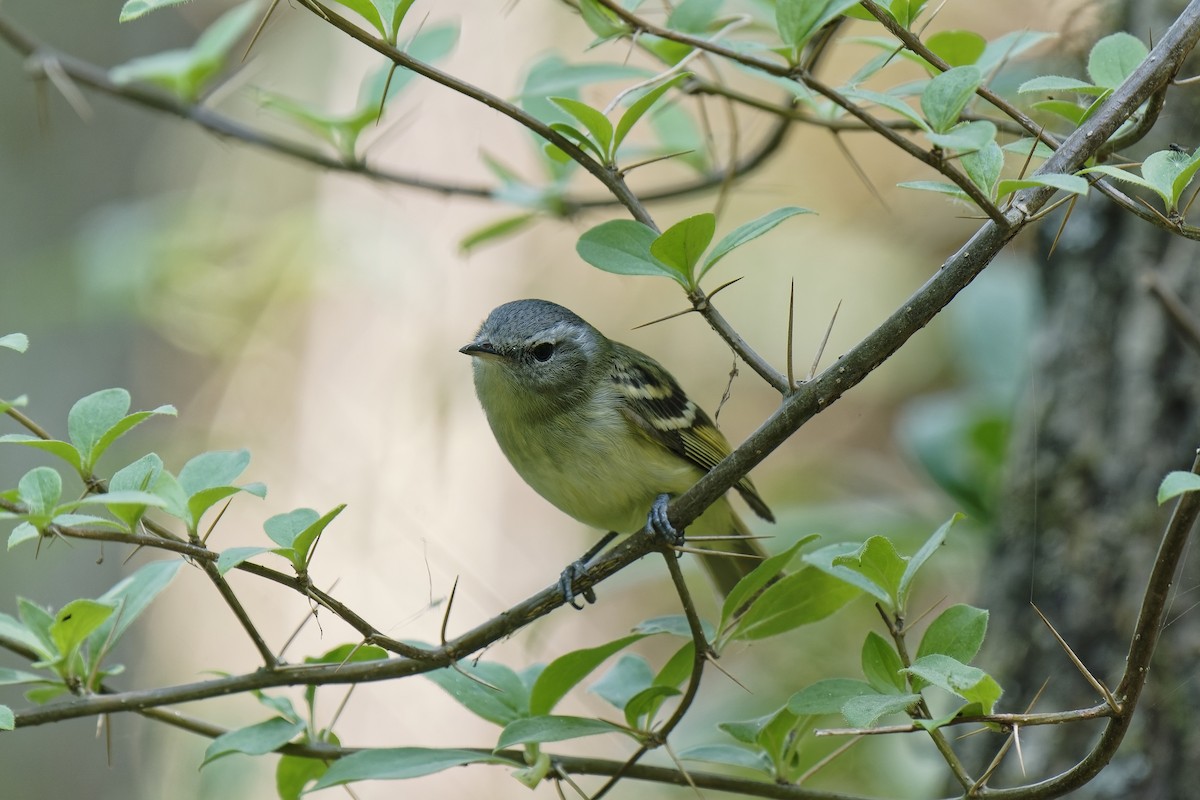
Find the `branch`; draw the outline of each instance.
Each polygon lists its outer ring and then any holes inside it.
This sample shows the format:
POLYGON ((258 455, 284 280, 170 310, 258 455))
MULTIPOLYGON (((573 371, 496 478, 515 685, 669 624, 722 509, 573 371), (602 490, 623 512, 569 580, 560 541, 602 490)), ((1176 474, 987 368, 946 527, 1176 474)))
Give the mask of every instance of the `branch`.
MULTIPOLYGON (((1004 213, 1006 224, 987 221, 926 283, 865 338, 844 354, 836 363, 788 396, 777 410, 728 457, 669 505, 669 519, 674 526, 681 530, 810 419, 861 382, 931 320, 990 263, 993 258, 1028 224, 1029 218, 1047 203, 1055 191, 1047 187, 1037 187, 1020 191, 1004 213)), ((1192 0, 1137 69, 1084 126, 1071 134, 1042 166, 1038 173, 1070 173, 1079 169, 1133 112, 1166 82, 1200 38, 1200 0, 1192 0)))
POLYGON ((384 40, 371 35, 317 0, 297 0, 317 17, 401 66, 480 103, 507 116, 556 146, 590 173, 629 211, 633 218, 653 228, 654 222, 638 198, 628 187, 619 171, 605 166, 592 158, 573 142, 550 128, 547 124, 515 105, 483 89, 412 57, 384 40))
POLYGON ((637 31, 684 44, 722 56, 730 60, 775 76, 797 81, 830 100, 858 119, 867 127, 911 156, 934 169, 953 182, 982 210, 997 224, 1005 224, 1004 216, 987 195, 964 173, 947 162, 937 153, 925 150, 907 139, 801 67, 792 67, 764 60, 736 50, 650 23, 627 10, 615 0, 595 0, 611 11, 637 31))

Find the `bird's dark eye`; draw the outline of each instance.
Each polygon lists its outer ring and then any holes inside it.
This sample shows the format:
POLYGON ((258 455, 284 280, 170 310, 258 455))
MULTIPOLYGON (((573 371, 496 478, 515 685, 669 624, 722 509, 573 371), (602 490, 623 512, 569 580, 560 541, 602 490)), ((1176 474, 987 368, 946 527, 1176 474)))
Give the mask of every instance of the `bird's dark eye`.
POLYGON ((538 344, 532 349, 532 353, 535 359, 540 362, 548 361, 554 353, 554 344, 550 342, 543 342, 538 344))

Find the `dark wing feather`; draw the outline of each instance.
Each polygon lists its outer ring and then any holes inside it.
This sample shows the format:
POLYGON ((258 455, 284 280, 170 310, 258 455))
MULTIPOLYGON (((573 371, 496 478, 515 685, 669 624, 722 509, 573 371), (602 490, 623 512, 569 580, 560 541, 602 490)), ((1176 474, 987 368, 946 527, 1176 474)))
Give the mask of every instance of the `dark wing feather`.
MULTIPOLYGON (((614 342, 614 357, 611 378, 624 402, 623 413, 636 428, 652 439, 707 473, 731 452, 729 442, 700 407, 690 400, 675 380, 661 365, 633 348, 614 342)), ((773 522, 775 518, 747 476, 737 483, 735 487, 753 510, 762 518, 773 522)))

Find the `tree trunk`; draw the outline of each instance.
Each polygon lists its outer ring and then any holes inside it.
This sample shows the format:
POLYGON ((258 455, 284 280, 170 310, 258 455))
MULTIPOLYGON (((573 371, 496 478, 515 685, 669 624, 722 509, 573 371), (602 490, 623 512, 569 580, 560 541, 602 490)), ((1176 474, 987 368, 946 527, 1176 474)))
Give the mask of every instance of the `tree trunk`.
MULTIPOLYGON (((1200 244, 1166 233, 1126 213, 1096 194, 1076 208, 1054 253, 1042 261, 1041 278, 1045 312, 1029 386, 1016 423, 987 592, 982 601, 993 612, 987 664, 1007 687, 1007 710, 1023 711, 1045 680, 1051 679, 1035 710, 1068 709, 1100 702, 1030 607, 1032 598, 1091 671, 1112 688, 1119 679, 1147 576, 1170 509, 1156 507, 1155 489, 1167 471, 1189 468, 1200 441, 1200 343, 1187 338, 1149 287, 1148 276, 1179 297, 1194 318, 1200 319, 1200 244)), ((1102 798, 1185 798, 1198 796, 1194 766, 1200 762, 1200 730, 1193 721, 1200 699, 1196 667, 1200 644, 1200 611, 1193 610, 1199 569, 1185 563, 1169 619, 1134 724, 1112 764, 1076 796, 1102 798)), ((1029 776, 1049 776, 1073 765, 1096 739, 1101 723, 1022 731, 1022 757, 1029 776)), ((1191 150, 1200 134, 1200 114, 1194 90, 1173 88, 1155 133, 1125 155, 1137 160, 1174 142, 1191 150)), ((1144 39, 1162 31, 1182 6, 1170 0, 1128 0, 1110 14, 1110 22, 1144 39)), ((998 786, 1020 778, 1019 767, 1010 752, 1004 778, 991 781, 998 786)), ((1194 56, 1180 77, 1196 74, 1194 56)), ((1043 231, 1048 242, 1057 224, 1051 221, 1043 231)))

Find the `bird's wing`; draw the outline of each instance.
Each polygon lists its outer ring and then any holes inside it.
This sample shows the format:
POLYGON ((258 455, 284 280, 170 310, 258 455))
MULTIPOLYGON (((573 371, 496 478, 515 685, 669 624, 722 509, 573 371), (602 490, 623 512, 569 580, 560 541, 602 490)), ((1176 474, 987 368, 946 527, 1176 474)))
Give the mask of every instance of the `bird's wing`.
MULTIPOLYGON (((653 359, 622 344, 614 342, 616 350, 611 378, 623 402, 622 412, 637 430, 707 473, 731 452, 729 442, 703 410, 689 398, 669 373, 653 359)), ((774 521, 773 515, 748 477, 744 477, 735 487, 759 517, 774 521)))

